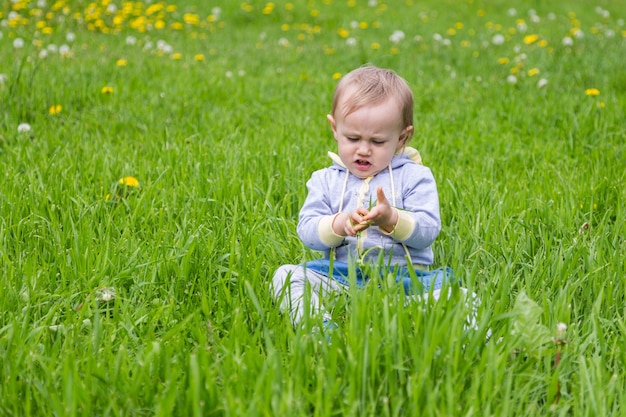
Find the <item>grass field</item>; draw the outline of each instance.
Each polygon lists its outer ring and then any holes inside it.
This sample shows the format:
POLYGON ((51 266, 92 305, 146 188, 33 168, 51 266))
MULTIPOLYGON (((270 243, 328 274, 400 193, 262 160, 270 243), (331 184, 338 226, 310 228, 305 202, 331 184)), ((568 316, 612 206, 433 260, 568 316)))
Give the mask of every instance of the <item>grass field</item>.
POLYGON ((626 169, 626 70, 626 12, 619 1, 338 0, 276 1, 135 1, 0 0, 0 416, 507 416, 518 415, 603 416, 626 414, 626 169), (477 330, 463 329, 467 309, 457 295, 437 303, 406 303, 393 286, 372 285, 336 298, 332 312, 340 327, 329 343, 311 334, 316 318, 295 329, 270 299, 268 284, 276 267, 319 257, 301 244, 294 230, 310 173, 330 164, 325 152, 336 149, 326 118, 337 79, 366 62, 394 69, 410 83, 416 96, 414 141, 438 181, 444 229, 435 245, 436 266, 449 265, 482 300, 477 330))

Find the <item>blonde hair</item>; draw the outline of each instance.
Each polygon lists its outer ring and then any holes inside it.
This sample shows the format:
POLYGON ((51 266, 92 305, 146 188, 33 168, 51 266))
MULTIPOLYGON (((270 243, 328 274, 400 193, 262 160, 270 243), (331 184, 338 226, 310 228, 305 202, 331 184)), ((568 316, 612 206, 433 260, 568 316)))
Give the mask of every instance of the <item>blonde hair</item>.
POLYGON ((367 65, 356 69, 345 75, 339 82, 335 90, 332 103, 331 116, 336 117, 338 111, 340 116, 344 117, 366 105, 380 103, 392 97, 396 98, 401 107, 403 128, 413 125, 413 114, 414 100, 412 91, 406 81, 392 70, 379 68, 371 65, 367 65), (338 108, 341 101, 348 90, 352 94, 344 100, 342 106, 338 108))

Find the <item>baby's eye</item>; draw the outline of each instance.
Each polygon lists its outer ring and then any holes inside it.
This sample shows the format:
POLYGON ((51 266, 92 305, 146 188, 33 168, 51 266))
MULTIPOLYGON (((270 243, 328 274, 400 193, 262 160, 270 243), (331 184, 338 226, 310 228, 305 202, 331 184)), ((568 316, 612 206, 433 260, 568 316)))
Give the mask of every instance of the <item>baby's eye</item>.
POLYGON ((348 140, 352 142, 355 142, 359 140, 359 138, 353 137, 347 137, 348 140))
POLYGON ((382 145, 386 142, 384 141, 379 141, 376 140, 372 141, 373 144, 378 145, 382 145))

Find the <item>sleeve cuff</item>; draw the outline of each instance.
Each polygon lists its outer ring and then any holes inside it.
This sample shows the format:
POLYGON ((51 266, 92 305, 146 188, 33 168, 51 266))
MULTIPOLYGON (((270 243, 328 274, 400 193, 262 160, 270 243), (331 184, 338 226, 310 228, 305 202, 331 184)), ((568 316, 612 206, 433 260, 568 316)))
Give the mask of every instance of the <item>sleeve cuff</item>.
POLYGON ((323 217, 320 221, 318 225, 318 232, 320 240, 326 245, 330 247, 335 247, 340 245, 343 241, 344 237, 336 234, 332 227, 333 222, 335 218, 339 213, 329 216, 323 217))
POLYGON ((389 236, 398 241, 403 241, 409 238, 413 232, 415 228, 415 222, 412 216, 407 212, 402 210, 398 210, 398 220, 394 229, 390 233, 386 233, 384 230, 380 229, 382 233, 389 236))

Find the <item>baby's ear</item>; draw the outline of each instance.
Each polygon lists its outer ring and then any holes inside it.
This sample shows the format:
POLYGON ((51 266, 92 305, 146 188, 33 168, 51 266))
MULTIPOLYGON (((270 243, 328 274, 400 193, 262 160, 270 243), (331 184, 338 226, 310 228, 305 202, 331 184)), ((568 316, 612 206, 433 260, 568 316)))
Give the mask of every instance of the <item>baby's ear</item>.
POLYGON ((402 132, 400 136, 400 144, 401 142, 404 146, 409 139, 410 139, 413 133, 414 129, 413 125, 408 125, 410 126, 405 127, 402 132))
POLYGON ((334 133, 336 130, 336 123, 334 117, 330 114, 328 114, 327 117, 327 119, 334 133))

